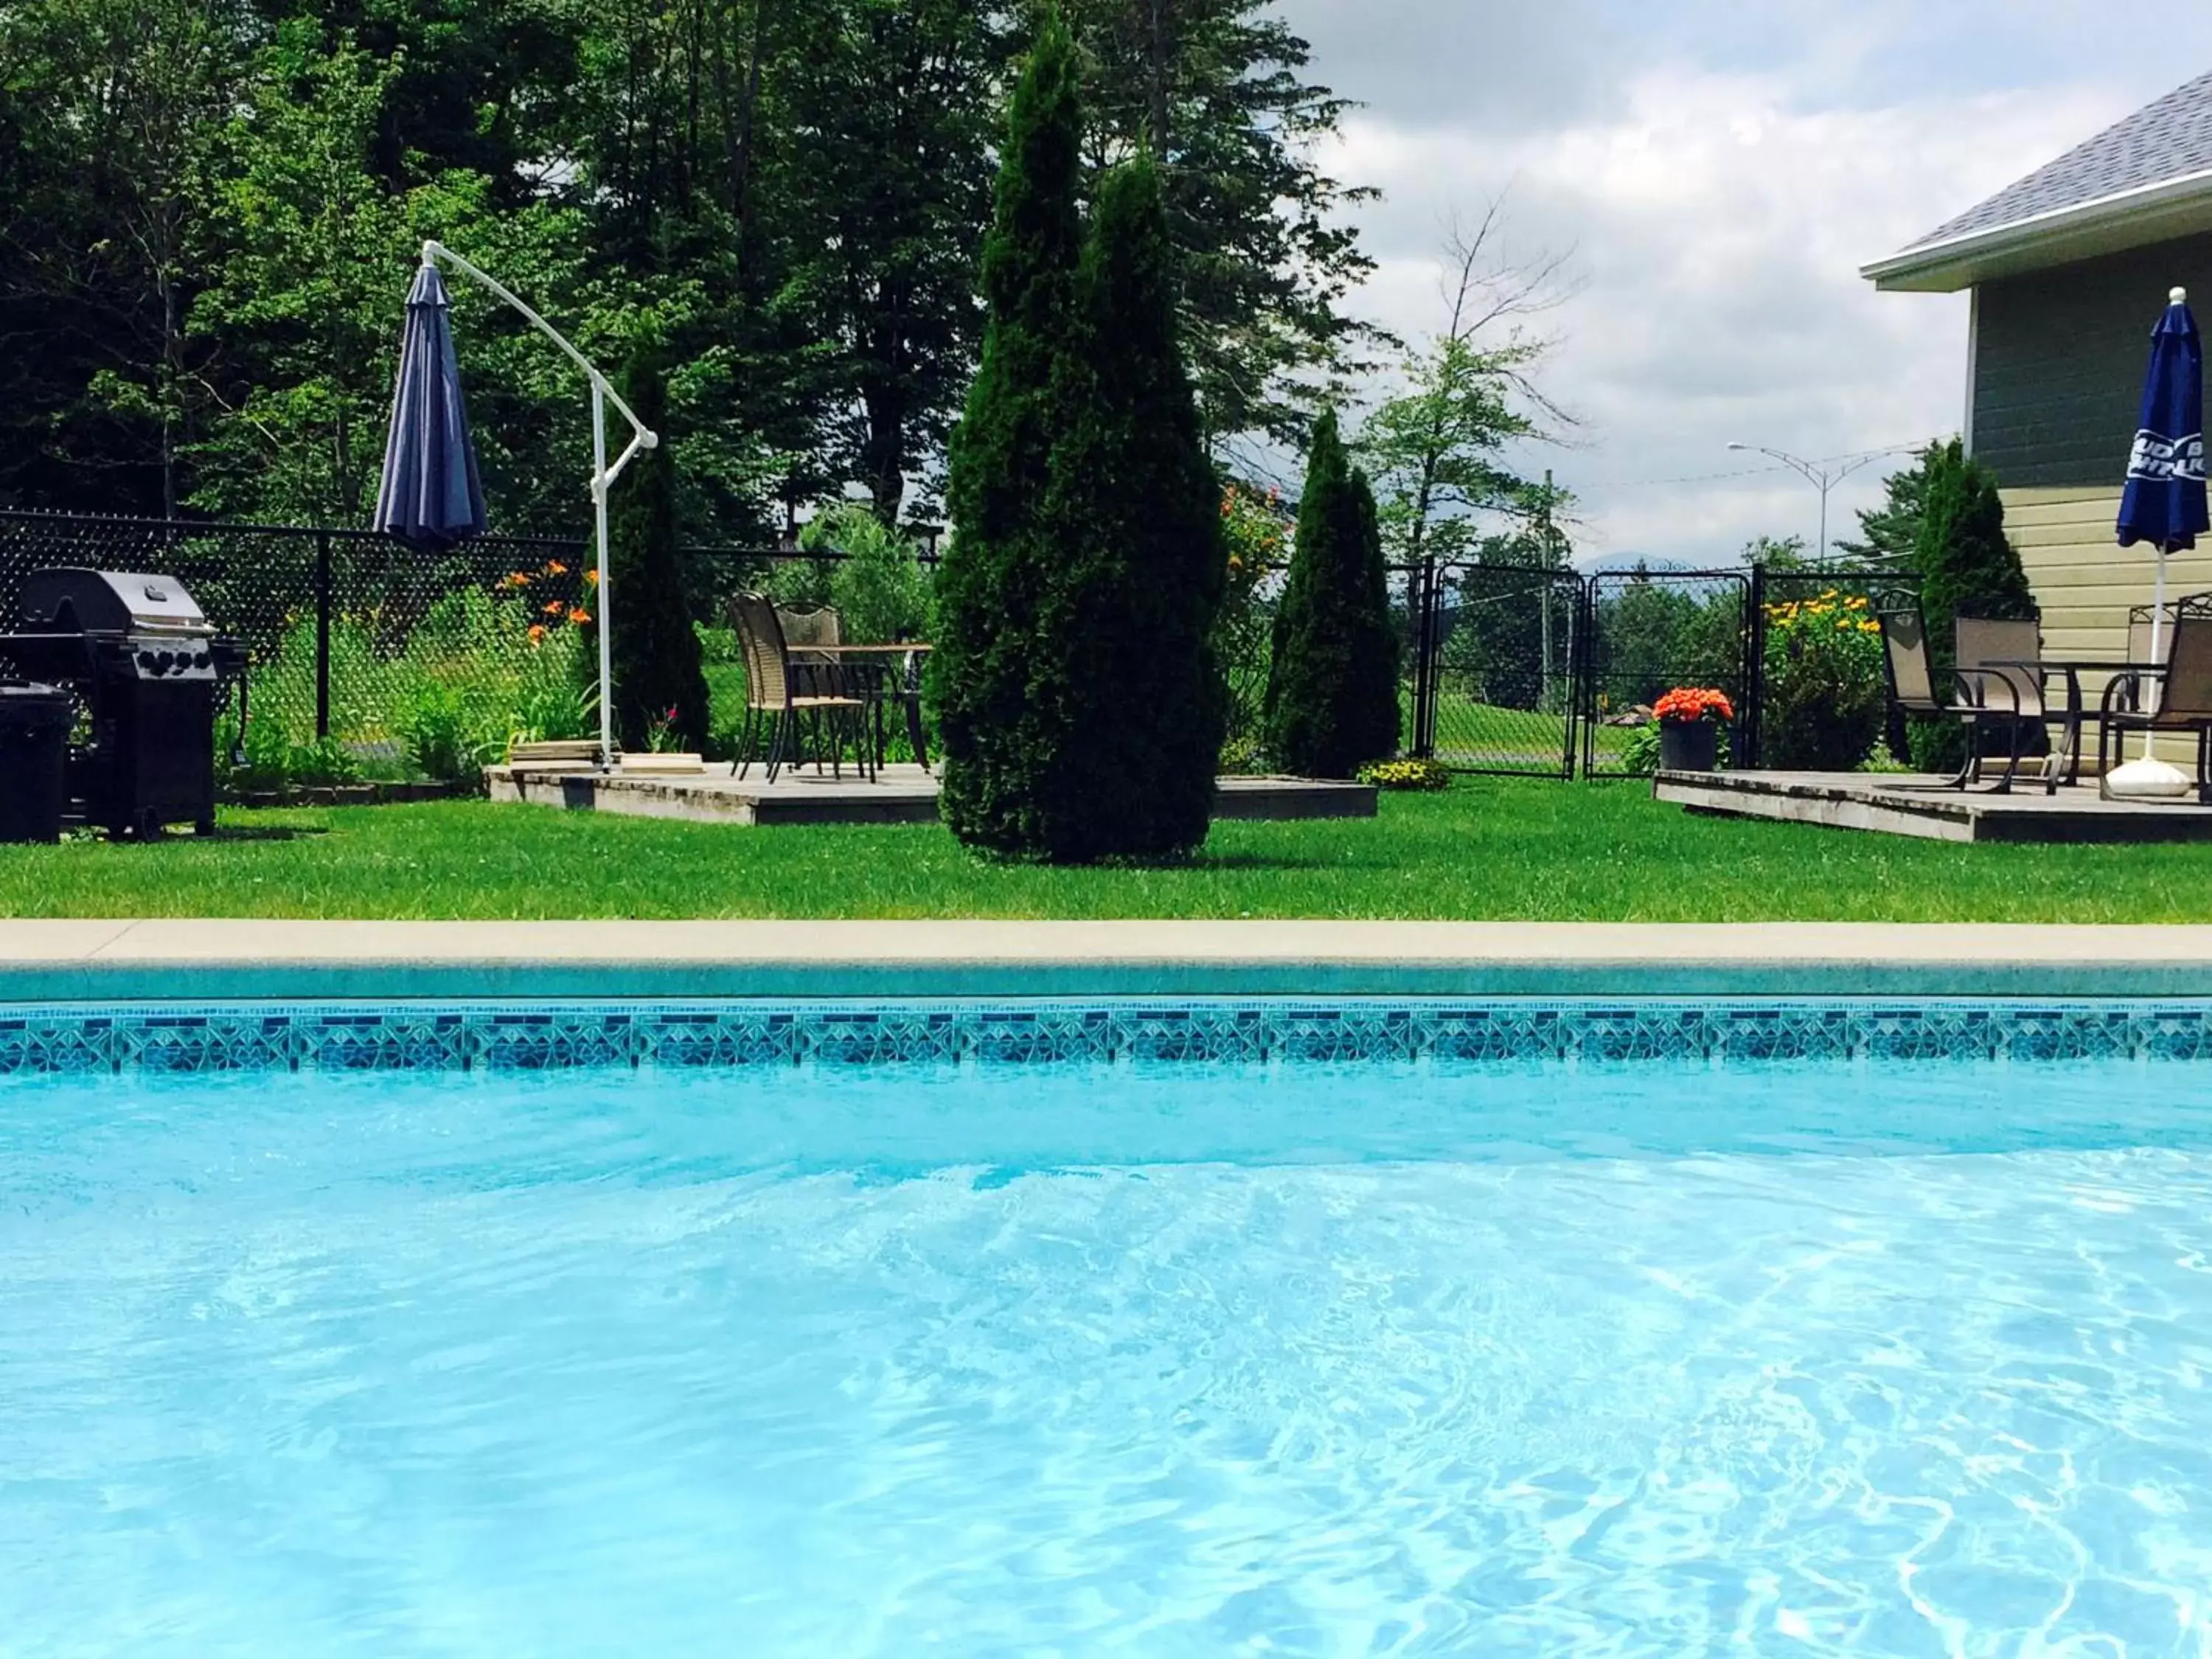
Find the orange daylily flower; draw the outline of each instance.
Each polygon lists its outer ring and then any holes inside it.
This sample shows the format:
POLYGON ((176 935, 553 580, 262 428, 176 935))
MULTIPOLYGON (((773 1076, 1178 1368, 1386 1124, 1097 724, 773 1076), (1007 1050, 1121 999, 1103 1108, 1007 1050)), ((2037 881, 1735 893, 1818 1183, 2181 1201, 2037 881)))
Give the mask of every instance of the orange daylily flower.
POLYGON ((543 614, 557 617, 566 609, 562 602, 556 600, 547 603, 542 607, 543 614))
POLYGON ((533 645, 541 644, 546 636, 547 629, 543 624, 533 624, 527 629, 527 635, 533 645))
POLYGON ((588 612, 580 607, 570 610, 568 613, 568 619, 571 623, 580 626, 590 623, 592 617, 588 612))

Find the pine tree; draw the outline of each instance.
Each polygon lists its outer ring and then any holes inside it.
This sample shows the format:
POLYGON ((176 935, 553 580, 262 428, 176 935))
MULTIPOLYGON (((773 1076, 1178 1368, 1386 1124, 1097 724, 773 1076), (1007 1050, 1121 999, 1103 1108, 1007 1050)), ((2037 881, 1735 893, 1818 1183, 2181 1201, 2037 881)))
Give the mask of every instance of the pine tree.
POLYGON ((644 749, 653 725, 661 722, 689 750, 702 749, 709 734, 708 696, 678 562, 674 461, 665 434, 667 404, 661 349, 647 341, 634 347, 625 368, 623 395, 640 420, 662 436, 658 447, 640 453, 614 487, 610 503, 609 580, 612 604, 611 661, 617 737, 625 749, 644 749))
POLYGON ((1863 540, 1856 541, 1838 538, 1832 544, 1834 556, 1840 562, 1878 566, 1900 572, 1914 571, 1929 479, 1947 449, 1946 441, 1936 438, 1913 453, 1912 464, 1890 473, 1884 480, 1884 501, 1876 507, 1859 509, 1857 516, 1863 540))
POLYGON ((1097 194, 1075 293, 1082 337, 1063 364, 1060 401, 1071 428, 1054 452, 1048 518, 1061 527, 1059 559, 1040 580, 1037 660, 1065 666, 1066 732, 1039 776, 1038 822, 1046 857, 1063 862, 1187 854, 1207 835, 1226 714, 1225 690, 1209 644, 1227 573, 1217 480, 1205 451, 1193 389, 1178 345, 1173 267, 1159 170, 1144 155, 1107 174, 1097 194))
POLYGON ((1068 422, 1057 395, 1066 376, 1080 238, 1078 196, 1081 116, 1073 42, 1055 15, 1048 14, 1012 101, 981 274, 988 317, 979 368, 950 447, 946 495, 953 538, 939 571, 937 638, 928 668, 927 693, 937 714, 944 750, 941 813, 963 844, 1010 854, 1036 856, 1049 845, 1040 809, 1039 778, 1065 744, 1070 722, 1068 665, 1037 654, 1037 626, 1045 580, 1061 554, 1049 495, 1051 456, 1068 422))
MULTIPOLYGON (((1922 577, 1920 600, 1938 692, 1949 686, 1954 659, 1954 619, 1960 614, 1991 617, 2027 617, 2035 614, 2034 599, 2020 559, 2005 534, 2002 504, 1993 477, 1954 440, 1929 452, 1914 562, 1922 577)), ((1964 733, 1956 720, 1916 720, 1911 725, 1910 741, 1913 765, 1923 769, 1948 770, 1963 753, 1964 733)))
POLYGON ((1350 468, 1333 410, 1316 423, 1299 507, 1291 562, 1276 621, 1267 705, 1269 741, 1276 763, 1290 773, 1318 777, 1350 778, 1360 765, 1392 756, 1399 742, 1398 643, 1388 605, 1386 575, 1374 498, 1364 472, 1350 468))
POLYGON ((2033 615, 2033 598, 2021 561, 2005 535, 2002 504, 1994 481, 1986 470, 1965 455, 1961 443, 1954 438, 1932 459, 1915 558, 1923 577, 1922 604, 1930 637, 1948 659, 1955 615, 2018 617, 2033 615))

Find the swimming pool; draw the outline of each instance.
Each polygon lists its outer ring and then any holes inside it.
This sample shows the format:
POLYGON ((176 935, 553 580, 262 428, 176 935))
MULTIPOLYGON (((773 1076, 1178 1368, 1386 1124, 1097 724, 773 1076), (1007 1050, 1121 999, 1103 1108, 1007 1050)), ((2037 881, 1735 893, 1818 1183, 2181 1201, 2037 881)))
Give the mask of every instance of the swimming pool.
POLYGON ((2212 1064, 2190 1058, 2194 1006, 1695 1008, 1612 1006, 1195 1011, 1230 1057, 1153 1008, 902 1010, 893 1038, 817 1039, 860 1009, 566 1010, 533 1037, 483 1035, 517 1009, 51 1011, 19 1019, 14 1053, 85 1056, 82 1072, 0 1082, 0 1650, 44 1653, 1435 1654, 2205 1652, 2212 1617, 2212 1064), (702 1050, 635 1035, 678 1015, 722 1032, 702 1050), (1030 1033, 990 1046, 987 1014, 1030 1033), (355 1040, 297 1036, 351 1018, 355 1040), (363 1054, 417 1066, 353 1072, 363 1054))

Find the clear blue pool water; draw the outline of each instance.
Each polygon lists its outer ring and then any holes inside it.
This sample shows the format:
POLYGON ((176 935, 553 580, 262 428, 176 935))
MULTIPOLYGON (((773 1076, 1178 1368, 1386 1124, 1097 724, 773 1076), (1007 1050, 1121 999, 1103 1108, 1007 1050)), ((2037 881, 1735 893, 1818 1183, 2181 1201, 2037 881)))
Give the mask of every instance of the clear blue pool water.
POLYGON ((0 1088, 0 1653, 30 1655, 824 1655, 2204 1654, 2212 1640, 2212 1070, 2180 1065, 1672 1067, 1015 1069, 18 1082, 0 1088))

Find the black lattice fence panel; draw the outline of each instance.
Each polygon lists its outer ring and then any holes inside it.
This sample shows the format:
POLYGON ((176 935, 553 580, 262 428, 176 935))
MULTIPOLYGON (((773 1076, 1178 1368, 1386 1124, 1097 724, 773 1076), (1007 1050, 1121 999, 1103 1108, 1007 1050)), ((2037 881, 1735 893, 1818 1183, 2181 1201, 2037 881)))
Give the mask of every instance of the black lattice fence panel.
POLYGON ((1436 571, 1425 644, 1430 656, 1422 750, 1451 769, 1477 773, 1562 777, 1572 775, 1578 719, 1575 676, 1584 584, 1573 572, 1514 566, 1449 565, 1436 571))
POLYGON ((1741 715, 1748 703, 1751 630, 1749 571, 1651 572, 1601 572, 1589 578, 1586 621, 1582 646, 1581 718, 1584 775, 1595 777, 1633 775, 1640 769, 1637 733, 1651 725, 1651 706, 1674 687, 1712 688, 1725 692, 1741 715))

